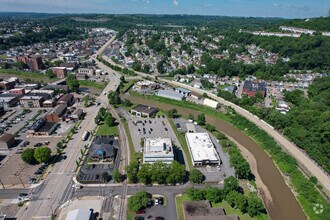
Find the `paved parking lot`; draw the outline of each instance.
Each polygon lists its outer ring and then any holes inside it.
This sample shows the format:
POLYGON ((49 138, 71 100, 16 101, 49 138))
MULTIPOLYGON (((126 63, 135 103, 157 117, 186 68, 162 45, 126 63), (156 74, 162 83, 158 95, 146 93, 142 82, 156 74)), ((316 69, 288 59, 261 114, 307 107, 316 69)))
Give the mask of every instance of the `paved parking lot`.
POLYGON ((141 152, 141 138, 155 138, 159 137, 164 138, 169 138, 172 140, 172 144, 180 148, 181 148, 180 144, 174 132, 171 127, 167 118, 162 116, 154 118, 141 118, 132 116, 122 109, 119 109, 120 113, 128 122, 129 127, 131 134, 135 151, 141 152))
MULTIPOLYGON (((36 175, 34 174, 41 165, 29 165, 23 162, 21 158, 21 154, 16 153, 23 150, 27 148, 33 148, 34 144, 38 143, 42 143, 46 140, 50 141, 49 145, 46 145, 52 150, 52 154, 56 153, 56 143, 62 139, 58 138, 47 139, 41 138, 32 138, 27 139, 31 143, 26 147, 18 147, 9 152, 6 158, 2 161, 2 165, 0 167, 0 178, 6 188, 23 188, 29 186, 28 182, 30 178, 34 178, 38 179, 41 175, 36 175)), ((2 188, 1 184, 0 188, 2 188)))
MULTIPOLYGON (((204 132, 209 133, 211 139, 217 151, 218 152, 222 162, 222 163, 219 170, 217 167, 211 166, 198 167, 199 170, 202 171, 206 178, 205 182, 219 182, 223 181, 226 177, 235 175, 235 170, 230 165, 229 160, 229 156, 228 154, 224 152, 222 147, 218 141, 215 136, 210 133, 205 129, 202 126, 194 125, 196 132, 204 132)), ((175 125, 176 123, 180 124, 180 127, 183 132, 187 132, 187 129, 186 124, 189 123, 187 120, 180 118, 174 120, 175 125)))

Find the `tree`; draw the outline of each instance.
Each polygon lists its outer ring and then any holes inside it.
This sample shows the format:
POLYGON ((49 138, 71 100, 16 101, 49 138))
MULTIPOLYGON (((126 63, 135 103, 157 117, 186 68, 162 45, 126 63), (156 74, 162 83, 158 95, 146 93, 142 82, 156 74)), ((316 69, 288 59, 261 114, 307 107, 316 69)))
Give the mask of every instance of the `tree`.
POLYGON ((120 80, 122 83, 126 83, 125 77, 123 75, 122 77, 121 75, 120 80))
POLYGON ((235 209, 237 208, 241 210, 244 214, 246 212, 247 204, 246 197, 245 199, 244 195, 236 191, 232 191, 228 193, 226 197, 226 201, 235 209))
POLYGON ((205 126, 205 127, 208 131, 212 132, 216 130, 215 126, 207 123, 205 126))
POLYGON ((196 120, 197 124, 202 126, 205 125, 206 121, 205 116, 205 114, 201 114, 199 115, 198 115, 196 120))
POLYGON ((151 183, 151 169, 152 165, 148 163, 143 163, 145 164, 142 164, 137 174, 138 181, 146 185, 152 184, 151 183))
POLYGON ((133 104, 129 99, 125 99, 123 102, 123 105, 129 107, 133 105, 133 104))
POLYGON ((205 199, 205 193, 203 189, 197 189, 193 187, 191 187, 186 190, 186 193, 190 199, 196 201, 200 201, 205 199))
POLYGON ((203 182, 204 176, 202 172, 200 170, 196 169, 192 169, 189 174, 189 180, 193 183, 201 184, 203 182))
POLYGON ((225 194, 227 194, 232 191, 236 191, 237 190, 239 185, 238 186, 238 182, 236 178, 232 176, 229 177, 224 180, 224 190, 225 194))
POLYGON ((138 192, 135 195, 131 196, 128 200, 128 208, 133 211, 136 212, 146 207, 150 200, 151 196, 150 194, 143 190, 138 192))
POLYGON ((104 182, 108 182, 110 178, 110 174, 109 176, 108 172, 103 172, 102 174, 102 178, 104 182))
POLYGON ((110 91, 108 94, 108 96, 109 104, 114 105, 121 104, 121 100, 119 96, 119 93, 116 91, 110 91))
POLYGON ((45 162, 50 158, 51 154, 51 149, 47 147, 40 147, 35 150, 34 155, 35 159, 40 163, 44 163, 45 162))
POLYGON ((170 163, 169 174, 167 178, 166 182, 170 184, 183 183, 186 177, 186 173, 185 166, 180 164, 180 163, 176 161, 172 161, 171 165, 170 163))
POLYGON ((193 115, 191 114, 189 114, 188 117, 189 120, 193 120, 194 121, 195 120, 193 115))
POLYGON ((52 70, 50 69, 49 68, 46 72, 46 76, 51 79, 56 77, 52 70))
POLYGON ((35 150, 33 149, 26 149, 22 152, 21 157, 21 159, 26 163, 33 165, 37 163, 36 158, 35 160, 34 154, 35 150))
POLYGON ((224 198, 224 193, 223 189, 222 189, 215 187, 206 187, 205 190, 205 198, 211 202, 217 203, 221 202, 224 198))
POLYGON ((166 184, 166 180, 169 174, 169 165, 162 162, 156 161, 158 162, 156 162, 152 164, 151 173, 151 181, 153 182, 157 182, 159 184, 166 184))
POLYGON ((168 116, 171 118, 177 118, 179 115, 177 111, 177 109, 170 109, 168 112, 168 116))
POLYGON ((106 125, 107 124, 109 127, 112 127, 116 125, 116 120, 112 115, 111 113, 108 113, 106 116, 104 121, 106 125))
POLYGON ((23 63, 25 62, 19 61, 17 62, 16 62, 12 65, 15 67, 20 70, 27 69, 28 68, 27 64, 23 63))
POLYGON ((247 202, 247 213, 252 217, 265 213, 266 213, 266 211, 262 202, 259 198, 255 197, 248 197, 247 202))
POLYGON ((137 160, 134 161, 133 161, 128 165, 127 165, 125 169, 126 169, 127 176, 130 183, 137 183, 138 180, 137 175, 139 168, 139 164, 137 160))
POLYGON ((77 80, 75 75, 71 74, 69 74, 66 78, 66 83, 70 89, 71 91, 76 92, 78 91, 80 85, 78 80, 77 80))
POLYGON ((119 169, 114 169, 112 173, 112 179, 115 180, 113 181, 118 183, 122 182, 122 174, 117 170, 119 169))

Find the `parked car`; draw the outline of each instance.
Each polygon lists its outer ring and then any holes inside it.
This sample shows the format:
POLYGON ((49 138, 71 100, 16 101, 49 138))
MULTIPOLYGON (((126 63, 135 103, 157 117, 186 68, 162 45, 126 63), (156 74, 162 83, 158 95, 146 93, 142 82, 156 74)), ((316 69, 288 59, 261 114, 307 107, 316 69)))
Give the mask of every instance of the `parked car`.
POLYGON ((159 204, 159 199, 157 198, 155 198, 155 203, 154 201, 155 206, 158 206, 159 204))
POLYGON ((136 216, 135 219, 136 220, 144 220, 144 217, 140 216, 136 216))
POLYGON ((136 214, 145 214, 146 213, 145 209, 141 209, 137 211, 136 214))
POLYGON ((36 178, 30 178, 29 182, 27 183, 30 184, 36 184, 37 181, 36 178))
POLYGON ((162 217, 156 217, 155 220, 164 220, 166 218, 162 217))

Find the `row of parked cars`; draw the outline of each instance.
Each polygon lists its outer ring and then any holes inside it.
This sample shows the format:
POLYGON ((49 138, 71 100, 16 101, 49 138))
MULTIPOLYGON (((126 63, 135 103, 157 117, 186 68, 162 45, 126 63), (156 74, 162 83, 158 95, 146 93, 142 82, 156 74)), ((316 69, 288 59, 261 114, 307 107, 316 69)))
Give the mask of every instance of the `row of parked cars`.
POLYGON ((40 166, 38 170, 34 173, 36 175, 40 175, 46 170, 49 165, 48 163, 44 163, 44 164, 40 166))

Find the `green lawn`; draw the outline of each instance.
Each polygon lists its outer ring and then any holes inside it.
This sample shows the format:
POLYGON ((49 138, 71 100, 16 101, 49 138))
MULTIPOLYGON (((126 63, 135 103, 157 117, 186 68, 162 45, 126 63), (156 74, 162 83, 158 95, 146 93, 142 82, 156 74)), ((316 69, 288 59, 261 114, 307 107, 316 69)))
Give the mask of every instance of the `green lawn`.
MULTIPOLYGON (((234 209, 225 201, 224 201, 220 203, 212 203, 212 207, 215 208, 220 207, 224 209, 227 215, 234 214, 238 216, 240 220, 264 220, 269 219, 267 215, 265 215, 257 216, 253 218, 251 217, 247 214, 243 214, 240 210, 236 209, 234 209)), ((177 196, 175 200, 176 204, 176 208, 177 212, 178 220, 183 220, 183 207, 182 205, 184 202, 191 201, 189 197, 185 194, 181 195, 183 196, 177 196)))
POLYGON ((183 216, 183 208, 182 204, 187 201, 191 201, 187 195, 185 194, 181 195, 183 196, 177 196, 175 199, 176 206, 177 216, 178 220, 182 220, 184 219, 183 216))
POLYGON ((110 127, 108 126, 109 125, 103 124, 99 126, 97 131, 96 134, 99 135, 112 135, 117 136, 118 134, 118 130, 117 126, 110 127))
POLYGON ((184 133, 179 132, 174 124, 173 120, 169 118, 169 121, 172 128, 179 141, 185 155, 186 161, 184 162, 188 162, 189 169, 191 170, 193 167, 192 161, 191 158, 188 147, 186 142, 185 135, 184 133))
POLYGON ((0 75, 3 77, 11 77, 15 76, 20 78, 21 79, 25 80, 30 79, 31 81, 46 82, 52 82, 57 80, 59 79, 55 78, 51 79, 44 75, 45 74, 34 72, 28 72, 20 71, 9 69, 1 69, 0 67, 0 75))
POLYGON ((88 80, 83 80, 79 81, 80 86, 85 87, 90 87, 102 90, 104 89, 106 85, 105 83, 101 83, 95 82, 88 80))

